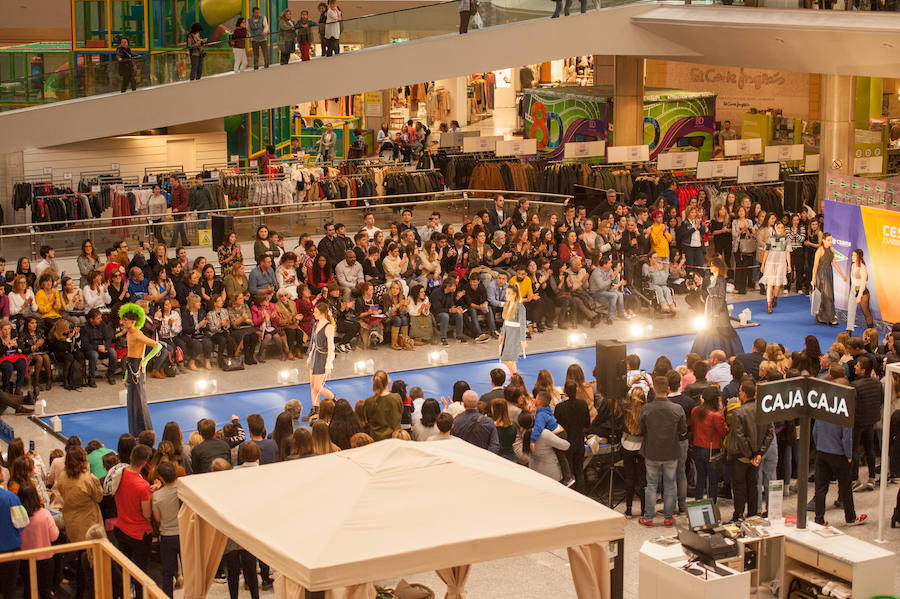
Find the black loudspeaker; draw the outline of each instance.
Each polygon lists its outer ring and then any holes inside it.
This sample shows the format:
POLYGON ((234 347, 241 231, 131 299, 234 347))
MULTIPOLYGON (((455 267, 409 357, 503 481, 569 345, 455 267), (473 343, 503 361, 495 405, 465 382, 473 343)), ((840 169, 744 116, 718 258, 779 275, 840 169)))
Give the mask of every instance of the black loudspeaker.
POLYGON ((622 368, 626 355, 626 344, 615 339, 608 339, 596 341, 596 364, 593 373, 597 383, 597 390, 605 396, 617 399, 624 396, 625 390, 624 374, 622 368))
POLYGON ((228 235, 234 231, 234 217, 229 214, 224 215, 215 214, 210 215, 212 240, 212 247, 214 251, 224 243, 228 235))
POLYGON ((792 214, 801 212, 803 209, 803 199, 802 195, 803 187, 803 182, 797 179, 788 179, 784 181, 784 211, 792 214))

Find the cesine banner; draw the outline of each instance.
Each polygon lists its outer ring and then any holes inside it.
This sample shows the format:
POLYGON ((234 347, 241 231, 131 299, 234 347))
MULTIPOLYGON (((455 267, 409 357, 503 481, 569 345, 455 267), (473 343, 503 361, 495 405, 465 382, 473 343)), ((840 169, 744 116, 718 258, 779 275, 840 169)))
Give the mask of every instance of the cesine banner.
MULTIPOLYGON (((845 275, 849 275, 851 254, 857 247, 863 250, 868 271, 868 289, 870 293, 870 306, 874 317, 888 322, 900 322, 900 279, 897 275, 900 262, 900 212, 827 200, 825 204, 825 230, 833 235, 834 240, 835 260, 845 275)), ((836 272, 834 278, 836 307, 845 311, 848 305, 849 287, 836 272)))

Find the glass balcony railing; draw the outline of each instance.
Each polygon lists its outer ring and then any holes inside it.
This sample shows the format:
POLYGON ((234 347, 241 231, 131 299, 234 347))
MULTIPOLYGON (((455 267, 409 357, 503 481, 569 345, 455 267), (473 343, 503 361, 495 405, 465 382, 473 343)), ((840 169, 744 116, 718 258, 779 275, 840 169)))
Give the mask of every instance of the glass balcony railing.
MULTIPOLYGON (((0 109, 14 110, 24 108, 17 98, 28 98, 31 104, 43 104, 121 92, 122 83, 121 68, 114 51, 92 52, 81 50, 76 56, 75 66, 45 74, 37 74, 0 81, 0 109)), ((460 23, 457 1, 450 1, 345 20, 339 40, 340 54, 364 49, 457 33, 460 23)), ((137 88, 146 88, 190 79, 190 57, 186 48, 166 51, 135 52, 133 61, 137 88)), ((478 14, 481 29, 550 16, 554 5, 546 0, 496 0, 481 2, 478 14)), ((230 36, 205 44, 202 77, 227 74, 239 77, 234 71, 234 55, 229 42, 230 36)), ((280 68, 281 48, 276 23, 270 23, 272 32, 268 37, 268 52, 271 68, 280 68)), ((318 23, 312 22, 312 60, 323 59, 324 46, 318 23)), ((291 54, 288 69, 302 69, 300 52, 298 48, 291 54)), ((250 70, 254 68, 253 50, 248 39, 246 46, 250 70)), ((635 0, 610 0, 610 6, 635 0)), ((259 65, 263 69, 264 55, 260 52, 259 65)), ((469 31, 474 31, 476 24, 472 23, 469 31)), ((290 75, 301 75, 299 70, 290 75)))

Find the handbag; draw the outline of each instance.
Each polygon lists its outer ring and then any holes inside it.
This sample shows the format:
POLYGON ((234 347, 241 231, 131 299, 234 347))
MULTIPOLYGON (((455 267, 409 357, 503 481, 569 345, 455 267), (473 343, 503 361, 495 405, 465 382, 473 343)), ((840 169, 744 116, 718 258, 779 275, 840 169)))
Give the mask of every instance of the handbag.
POLYGON ((221 367, 223 371, 227 372, 240 370, 244 370, 245 368, 243 356, 239 355, 240 356, 227 356, 223 358, 221 367))
POLYGON ((815 316, 819 311, 821 304, 822 299, 820 289, 814 288, 810 295, 811 315, 815 316))

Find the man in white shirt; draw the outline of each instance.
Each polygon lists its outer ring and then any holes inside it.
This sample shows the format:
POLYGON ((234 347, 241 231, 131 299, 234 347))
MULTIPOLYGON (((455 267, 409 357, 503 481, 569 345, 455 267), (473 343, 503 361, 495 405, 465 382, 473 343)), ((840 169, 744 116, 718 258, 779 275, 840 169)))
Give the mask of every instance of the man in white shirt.
POLYGON ((45 245, 40 248, 40 255, 43 259, 35 266, 34 271, 37 279, 40 279, 41 275, 49 268, 53 270, 56 274, 58 279, 60 279, 64 273, 60 272, 57 264, 54 259, 55 251, 52 247, 45 245))
POLYGON ((711 383, 718 383, 721 390, 732 381, 731 369, 724 351, 720 350, 715 350, 709 354, 709 360, 710 368, 707 374, 707 381, 711 383))
POLYGON ((440 213, 434 210, 428 218, 426 225, 419 230, 420 236, 423 243, 431 239, 433 234, 441 232, 442 225, 440 221, 440 213))
POLYGON ((364 221, 365 225, 363 229, 368 233, 370 241, 372 240, 376 234, 382 230, 375 226, 375 221, 373 212, 367 212, 364 217, 364 221))
POLYGON ((351 293, 359 284, 365 281, 362 265, 356 259, 355 251, 349 250, 345 254, 345 259, 336 265, 335 271, 335 275, 342 292, 342 301, 349 301, 351 293))

